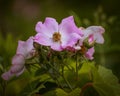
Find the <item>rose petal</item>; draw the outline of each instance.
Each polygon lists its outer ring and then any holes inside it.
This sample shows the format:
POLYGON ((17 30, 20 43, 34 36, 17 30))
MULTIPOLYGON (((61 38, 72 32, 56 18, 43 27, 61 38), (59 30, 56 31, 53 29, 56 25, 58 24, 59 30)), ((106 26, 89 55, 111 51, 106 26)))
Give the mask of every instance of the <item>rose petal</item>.
MULTIPOLYGON (((30 52, 34 49, 33 44, 33 37, 31 37, 26 41, 20 41, 19 40, 17 49, 16 54, 20 54, 24 56, 25 58, 29 58, 27 57, 29 53, 32 53, 30 52)), ((29 56, 30 59, 32 56, 29 56)))
POLYGON ((102 35, 103 34, 97 33, 95 35, 94 33, 95 42, 101 44, 105 43, 104 42, 104 39, 102 35))
POLYGON ((54 42, 51 46, 52 49, 58 51, 62 51, 63 49, 60 44, 60 42, 54 42))
MULTIPOLYGON (((37 23, 35 28, 36 32, 37 32, 46 37, 47 38, 51 38, 52 36, 53 31, 51 27, 51 30, 49 30, 49 27, 51 26, 48 26, 47 22, 50 24, 51 23, 47 21, 44 23, 46 24, 42 24, 42 22, 39 22, 37 23)), ((55 29, 54 31, 56 31, 55 29)))
POLYGON ((47 29, 49 29, 49 32, 53 34, 54 32, 58 32, 58 24, 54 18, 46 18, 44 23, 47 29))
POLYGON ((24 59, 23 55, 19 54, 16 54, 12 59, 12 64, 14 65, 18 64, 16 65, 24 65, 25 63, 25 57, 24 59))
POLYGON ((92 48, 88 49, 88 50, 85 54, 85 56, 86 58, 91 60, 94 59, 93 55, 95 51, 93 46, 92 48))
POLYGON ((10 71, 4 73, 0 76, 5 80, 9 80, 13 75, 13 73, 12 75, 10 71))
POLYGON ((34 42, 35 42, 42 45, 49 46, 51 45, 53 41, 52 42, 52 37, 50 38, 45 36, 45 35, 38 33, 34 38, 34 42))
POLYGON ((86 28, 94 32, 98 32, 101 33, 101 34, 105 32, 104 28, 101 26, 89 26, 91 27, 86 28))
POLYGON ((61 24, 59 26, 59 32, 70 34, 71 33, 76 33, 80 35, 81 37, 83 35, 81 31, 82 30, 79 30, 75 24, 73 16, 70 16, 62 20, 61 24))
POLYGON ((17 65, 12 65, 10 71, 11 73, 17 76, 21 75, 24 71, 25 67, 24 65, 20 65, 16 64, 17 65))

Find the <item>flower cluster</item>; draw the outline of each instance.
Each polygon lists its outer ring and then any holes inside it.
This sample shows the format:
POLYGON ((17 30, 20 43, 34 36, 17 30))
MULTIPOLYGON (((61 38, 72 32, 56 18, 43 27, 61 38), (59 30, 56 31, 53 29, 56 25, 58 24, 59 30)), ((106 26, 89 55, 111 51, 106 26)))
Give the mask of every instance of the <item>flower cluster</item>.
MULTIPOLYGON (((63 51, 61 52, 67 51, 75 53, 79 53, 86 58, 90 60, 94 59, 93 55, 95 51, 94 49, 94 45, 95 43, 102 44, 104 43, 104 39, 102 35, 103 35, 104 31, 105 31, 103 27, 99 26, 91 26, 87 28, 79 27, 76 26, 74 20, 73 15, 62 20, 62 21, 59 25, 57 22, 54 18, 49 18, 49 17, 45 19, 44 23, 42 22, 38 22, 36 25, 35 29, 37 33, 35 36, 31 37, 26 41, 19 41, 18 43, 18 47, 15 55, 12 60, 12 65, 9 71, 6 72, 2 74, 2 78, 6 80, 8 80, 13 76, 15 75, 18 76, 23 73, 23 72, 25 68, 25 63, 27 59, 34 58, 38 52, 37 48, 34 44, 36 43, 39 46, 47 46, 45 47, 49 50, 60 52, 63 51)), ((40 59, 40 56, 39 57, 40 59)))

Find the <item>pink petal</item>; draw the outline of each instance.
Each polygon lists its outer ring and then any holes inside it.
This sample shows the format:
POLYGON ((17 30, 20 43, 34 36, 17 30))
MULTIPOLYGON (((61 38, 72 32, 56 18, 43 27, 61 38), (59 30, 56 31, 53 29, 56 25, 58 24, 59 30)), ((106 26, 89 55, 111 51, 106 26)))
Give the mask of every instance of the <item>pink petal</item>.
POLYGON ((43 34, 38 33, 34 38, 34 42, 38 43, 42 45, 49 46, 51 45, 53 41, 52 40, 52 35, 51 38, 47 37, 43 34))
POLYGON ((56 32, 58 32, 58 24, 55 19, 51 18, 46 18, 44 23, 42 25, 42 22, 38 22, 36 25, 35 29, 37 32, 42 34, 46 37, 51 38, 53 33, 56 32))
POLYGON ((16 64, 17 65, 12 65, 10 71, 11 73, 16 75, 17 76, 21 75, 24 71, 25 67, 24 65, 20 65, 16 64))
POLYGON ((13 75, 13 73, 12 75, 10 71, 4 73, 0 76, 5 80, 9 80, 13 75))
POLYGON ((54 32, 58 32, 58 24, 54 18, 46 18, 44 23, 46 27, 49 31, 49 32, 53 34, 54 32))
POLYGON ((68 40, 66 40, 62 41, 62 45, 60 45, 64 48, 69 47, 67 46, 72 47, 73 47, 81 37, 79 37, 81 36, 75 33, 71 33, 73 34, 69 34, 69 36, 68 40))
POLYGON ((54 42, 51 46, 52 49, 58 51, 62 51, 63 49, 60 44, 60 42, 54 42))
POLYGON ((103 34, 97 33, 95 35, 94 33, 95 42, 101 44, 105 43, 104 42, 104 39, 102 35, 103 34))
POLYGON ((61 46, 64 48, 70 46, 72 46, 76 43, 79 38, 80 40, 81 35, 80 34, 81 32, 77 27, 74 22, 73 16, 70 16, 70 17, 63 19, 60 25, 59 26, 59 32, 60 32, 62 36, 61 39, 61 43, 62 41, 61 46))
POLYGON ((24 67, 25 69, 24 63, 25 65, 25 59, 21 54, 17 54, 13 57, 12 61, 12 65, 10 69, 10 72, 15 75, 17 76, 23 73, 24 67))
MULTIPOLYGON (((18 42, 18 46, 16 54, 20 54, 24 56, 26 59, 28 55, 30 53, 32 53, 30 52, 34 49, 33 44, 33 37, 31 37, 26 41, 20 41, 18 42)), ((32 56, 29 56, 30 59, 32 56)))
POLYGON ((93 46, 92 48, 88 49, 89 50, 85 53, 85 57, 88 59, 92 60, 94 58, 93 55, 95 51, 93 46))
POLYGON ((90 39, 92 40, 93 38, 95 42, 101 44, 105 43, 104 42, 104 39, 102 35, 104 32, 105 31, 103 27, 99 26, 91 26, 85 29, 83 29, 83 31, 84 37, 83 35, 82 40, 84 40, 89 37, 92 36, 94 37, 90 39))
POLYGON ((84 29, 82 30, 83 36, 81 39, 83 42, 86 38, 90 37, 88 36, 94 33, 90 30, 88 29, 84 29))
POLYGON ((82 30, 79 30, 77 26, 75 24, 73 16, 70 16, 62 20, 61 24, 59 26, 59 32, 64 33, 70 34, 71 33, 76 33, 80 35, 81 37, 83 35, 81 31, 82 30))
POLYGON ((90 44, 94 42, 94 35, 92 34, 90 35, 89 36, 88 40, 89 44, 90 44))
POLYGON ((102 26, 91 26, 86 29, 88 29, 94 32, 98 32, 102 34, 103 32, 104 34, 105 30, 102 26))
POLYGON ((25 63, 25 57, 24 59, 23 55, 19 54, 16 54, 12 59, 12 64, 14 65, 18 64, 16 65, 24 65, 25 63))

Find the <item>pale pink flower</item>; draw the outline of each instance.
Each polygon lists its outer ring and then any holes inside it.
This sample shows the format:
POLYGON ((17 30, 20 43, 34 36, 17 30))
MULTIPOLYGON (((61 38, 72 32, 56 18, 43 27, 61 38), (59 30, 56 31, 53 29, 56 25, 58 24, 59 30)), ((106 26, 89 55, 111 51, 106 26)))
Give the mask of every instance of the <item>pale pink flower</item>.
POLYGON ((33 45, 33 37, 30 37, 26 42, 24 41, 20 41, 19 40, 17 49, 16 54, 12 59, 12 65, 9 71, 6 72, 2 74, 2 78, 6 80, 9 80, 12 76, 16 75, 17 76, 21 75, 24 71, 25 70, 25 66, 24 63, 25 65, 25 60, 30 58, 33 57, 35 51, 33 45))
POLYGON ((58 25, 58 24, 55 19, 51 18, 46 18, 44 23, 40 22, 39 21, 36 25, 36 28, 35 28, 37 32, 37 34, 34 38, 34 42, 36 42, 42 45, 46 46, 50 46, 52 49, 57 51, 61 51, 67 47, 70 46, 70 47, 74 45, 77 41, 77 40, 81 38, 82 33, 81 32, 76 26, 74 22, 73 16, 69 16, 71 17, 68 17, 62 20, 61 24, 58 25))
POLYGON ((88 38, 88 42, 90 43, 95 42, 101 44, 105 43, 104 42, 103 34, 105 31, 103 27, 99 26, 91 26, 85 29, 81 28, 83 29, 80 28, 81 31, 82 29, 83 36, 81 40, 82 42, 86 39, 88 38))
POLYGON ((93 55, 95 51, 93 46, 92 48, 88 49, 86 53, 85 52, 85 57, 90 60, 94 59, 93 55))

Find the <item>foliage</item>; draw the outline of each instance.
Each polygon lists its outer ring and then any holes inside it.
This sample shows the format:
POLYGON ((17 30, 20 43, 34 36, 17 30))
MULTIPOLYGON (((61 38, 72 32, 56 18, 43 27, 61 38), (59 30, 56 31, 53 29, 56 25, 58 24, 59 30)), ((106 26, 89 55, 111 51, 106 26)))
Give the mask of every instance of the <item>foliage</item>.
MULTIPOLYGON (((38 95, 49 96, 95 96, 119 96, 120 94, 120 85, 117 78, 112 72, 111 70, 106 68, 103 66, 99 65, 94 62, 85 59, 83 55, 82 57, 80 53, 76 57, 76 53, 68 52, 69 51, 59 52, 61 53, 51 50, 47 50, 50 48, 46 47, 46 49, 44 46, 40 46, 37 50, 40 55, 40 57, 34 58, 27 60, 25 65, 29 72, 33 74, 34 74, 32 78, 29 83, 27 83, 26 87, 21 91, 20 96, 34 96, 38 95), (75 62, 77 61, 78 63, 75 62)), ((0 38, 0 42, 5 41, 5 45, 4 46, 2 42, 0 45, 6 52, 10 54, 9 56, 4 59, 11 57, 13 54, 15 49, 16 43, 13 43, 13 38, 11 35, 8 35, 6 41, 2 38, 0 38), (13 44, 11 45, 12 42, 13 44)), ((103 21, 107 21, 105 14, 102 14, 101 17, 99 18, 98 18, 102 11, 98 11, 98 13, 95 13, 95 19, 94 24, 100 24, 109 29, 108 25, 103 21), (101 18, 101 22, 98 21, 101 18)), ((71 14, 75 14, 77 23, 79 26, 82 25, 88 26, 91 25, 91 21, 87 20, 89 19, 84 19, 82 23, 80 20, 74 12, 71 12, 71 14)), ((109 45, 111 41, 108 41, 102 48, 103 51, 115 50, 115 46, 110 48, 106 49, 104 48, 109 45)), ((0 65, 0 76, 6 70, 6 66, 3 66, 1 58, 0 65)), ((108 18, 109 23, 114 21, 114 18, 108 18)), ((3 83, 0 85, 5 84, 6 87, 6 82, 1 79, 0 80, 3 83)), ((105 37, 106 39, 109 38, 108 33, 105 37)), ((98 46, 97 45, 98 49, 97 53, 101 47, 102 46, 98 46)), ((120 49, 117 46, 118 50, 120 49)))

